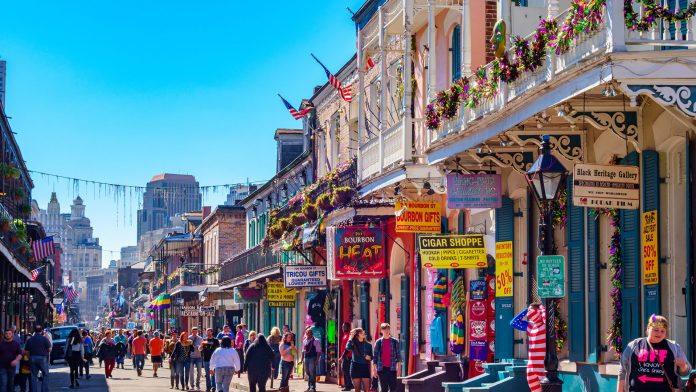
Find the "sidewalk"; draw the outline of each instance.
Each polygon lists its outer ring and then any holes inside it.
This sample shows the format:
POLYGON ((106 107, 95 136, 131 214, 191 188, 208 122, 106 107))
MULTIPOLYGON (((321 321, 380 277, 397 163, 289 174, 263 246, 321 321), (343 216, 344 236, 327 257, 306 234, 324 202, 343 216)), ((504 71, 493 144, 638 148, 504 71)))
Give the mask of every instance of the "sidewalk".
MULTIPOLYGON (((290 392, 306 392, 308 385, 306 381, 300 378, 295 373, 289 381, 290 392)), ((231 389, 247 392, 249 391, 248 379, 246 374, 242 374, 240 379, 236 374, 231 385, 231 389)), ((340 392, 342 387, 333 383, 327 383, 317 382, 317 392, 340 392)), ((280 378, 273 380, 273 385, 274 389, 278 389, 280 384, 280 378)), ((270 390, 270 379, 266 386, 270 390)))

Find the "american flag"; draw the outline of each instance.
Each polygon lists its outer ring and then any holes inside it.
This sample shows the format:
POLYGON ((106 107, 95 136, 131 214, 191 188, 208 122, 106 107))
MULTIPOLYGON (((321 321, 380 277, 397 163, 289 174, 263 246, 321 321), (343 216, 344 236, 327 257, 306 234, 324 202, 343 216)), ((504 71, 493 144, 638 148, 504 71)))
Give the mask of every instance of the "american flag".
POLYGON ((41 260, 55 253, 54 245, 53 236, 49 236, 37 241, 31 241, 32 249, 35 261, 41 260))
POLYGON ((352 98, 352 85, 343 86, 339 80, 325 67, 323 63, 319 60, 312 54, 311 55, 321 66, 324 70, 328 78, 329 82, 332 86, 338 90, 342 98, 348 102, 351 102, 352 98))
POLYGON ((36 280, 39 275, 41 270, 44 267, 38 267, 40 268, 33 269, 31 272, 31 280, 32 282, 36 280))
POLYGON ((298 111, 286 100, 279 94, 278 95, 283 102, 285 106, 295 120, 300 119, 306 116, 313 108, 312 106, 306 107, 306 108, 299 111, 298 111))
POLYGON ((68 284, 70 285, 64 287, 64 296, 67 302, 69 303, 74 302, 74 300, 78 298, 78 294, 74 288, 74 287, 73 283, 68 284))

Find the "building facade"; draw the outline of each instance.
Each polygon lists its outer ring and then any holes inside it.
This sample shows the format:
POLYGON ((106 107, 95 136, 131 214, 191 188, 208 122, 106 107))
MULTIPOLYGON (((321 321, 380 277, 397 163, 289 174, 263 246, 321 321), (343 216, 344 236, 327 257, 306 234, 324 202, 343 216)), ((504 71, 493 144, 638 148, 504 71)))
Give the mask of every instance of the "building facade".
POLYGON ((137 234, 138 242, 144 233, 155 230, 170 227, 172 218, 176 215, 191 211, 201 211, 202 200, 199 185, 194 176, 164 173, 155 176, 147 183, 143 198, 143 207, 138 212, 137 234))

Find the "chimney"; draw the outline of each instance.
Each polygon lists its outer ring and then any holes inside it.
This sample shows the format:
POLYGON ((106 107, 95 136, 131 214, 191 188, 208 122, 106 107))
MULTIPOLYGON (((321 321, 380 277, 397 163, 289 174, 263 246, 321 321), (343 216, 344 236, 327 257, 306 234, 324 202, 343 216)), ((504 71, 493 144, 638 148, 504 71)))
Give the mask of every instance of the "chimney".
POLYGON ((288 129, 280 128, 276 130, 275 139, 277 142, 277 172, 279 172, 292 162, 303 153, 304 147, 303 129, 288 129))
POLYGON ((211 207, 209 206, 204 206, 202 210, 202 220, 205 220, 206 217, 210 215, 211 211, 211 207))

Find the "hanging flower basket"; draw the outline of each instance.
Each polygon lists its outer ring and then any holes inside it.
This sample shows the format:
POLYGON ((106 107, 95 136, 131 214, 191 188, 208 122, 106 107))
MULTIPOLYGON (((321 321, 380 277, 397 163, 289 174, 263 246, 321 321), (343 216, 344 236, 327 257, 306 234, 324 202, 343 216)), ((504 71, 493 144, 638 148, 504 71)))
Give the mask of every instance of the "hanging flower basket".
POLYGON ((355 190, 350 187, 339 187, 334 190, 332 200, 332 204, 336 207, 342 205, 348 204, 352 199, 355 194, 355 190))
POLYGON ((290 225, 291 227, 291 223, 289 219, 287 218, 283 218, 278 220, 278 225, 279 223, 280 229, 284 232, 290 231, 289 230, 290 225))
POLYGON ((317 199, 317 207, 325 211, 332 209, 333 205, 332 206, 331 195, 332 194, 326 193, 320 195, 317 199))
POLYGON ((307 221, 313 221, 317 219, 318 215, 318 213, 316 205, 312 204, 307 204, 303 207, 302 212, 305 217, 307 221))
POLYGON ((7 233, 10 229, 10 220, 8 217, 4 216, 0 217, 0 231, 4 232, 2 233, 7 233))
POLYGON ((21 175, 21 171, 19 169, 12 165, 7 163, 1 163, 0 166, 0 174, 2 174, 6 179, 11 180, 9 179, 15 180, 19 179, 21 175))
POLYGON ((291 214, 290 219, 293 225, 298 226, 300 226, 306 222, 306 217, 302 214, 298 213, 295 213, 291 214))
POLYGON ((283 233, 283 231, 279 225, 274 225, 269 228, 269 233, 272 238, 276 240, 281 238, 283 233))
POLYGON ((15 188, 12 192, 12 196, 15 201, 18 202, 26 198, 26 194, 23 189, 19 188, 15 188))
POLYGON ((14 244, 15 243, 18 241, 18 237, 16 232, 10 232, 9 237, 9 239, 10 243, 14 244))

